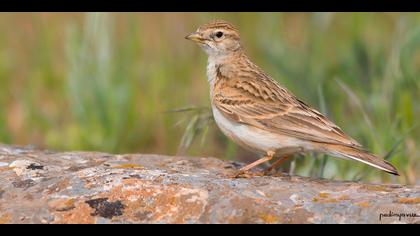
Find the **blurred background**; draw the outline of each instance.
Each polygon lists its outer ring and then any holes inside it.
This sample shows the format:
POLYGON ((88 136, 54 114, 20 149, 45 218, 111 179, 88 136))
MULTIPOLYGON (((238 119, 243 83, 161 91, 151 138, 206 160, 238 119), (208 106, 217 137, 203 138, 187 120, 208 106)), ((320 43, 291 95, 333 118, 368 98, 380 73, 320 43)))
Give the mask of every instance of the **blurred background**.
POLYGON ((206 56, 199 47, 184 39, 185 35, 193 31, 202 24, 215 19, 222 19, 232 22, 240 30, 243 44, 252 60, 304 101, 325 113, 349 134, 373 152, 389 160, 399 169, 402 177, 394 177, 362 164, 318 155, 298 156, 284 165, 282 169, 299 175, 344 180, 354 180, 413 184, 420 182, 420 123, 420 14, 414 13, 151 13, 1 13, 0 19, 0 143, 26 145, 57 150, 86 150, 119 153, 154 153, 170 155, 211 156, 230 160, 250 162, 258 158, 232 143, 219 130, 213 121, 209 108, 209 90, 206 78, 206 56))

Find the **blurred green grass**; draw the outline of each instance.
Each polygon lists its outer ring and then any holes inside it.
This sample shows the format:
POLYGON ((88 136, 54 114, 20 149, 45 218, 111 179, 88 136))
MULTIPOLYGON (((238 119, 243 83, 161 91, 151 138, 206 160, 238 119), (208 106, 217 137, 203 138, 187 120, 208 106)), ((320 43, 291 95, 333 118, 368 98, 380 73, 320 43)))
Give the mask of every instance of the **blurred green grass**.
POLYGON ((420 166, 419 154, 420 78, 420 13, 162 13, 34 13, 2 13, 0 20, 0 142, 25 145, 32 144, 42 147, 61 150, 92 150, 118 153, 131 152, 170 154, 183 153, 200 156, 213 156, 234 160, 250 161, 256 157, 233 144, 222 134, 211 120, 208 109, 209 101, 208 85, 205 78, 206 56, 197 46, 185 40, 184 36, 205 22, 215 19, 224 19, 232 22, 239 28, 244 46, 253 60, 267 72, 305 101, 325 113, 348 133, 376 154, 387 157, 403 174, 398 178, 381 173, 362 164, 321 156, 310 155, 297 158, 283 167, 301 175, 351 180, 415 183, 419 180, 420 166), (205 109, 189 109, 185 112, 166 112, 189 107, 197 107, 205 109))

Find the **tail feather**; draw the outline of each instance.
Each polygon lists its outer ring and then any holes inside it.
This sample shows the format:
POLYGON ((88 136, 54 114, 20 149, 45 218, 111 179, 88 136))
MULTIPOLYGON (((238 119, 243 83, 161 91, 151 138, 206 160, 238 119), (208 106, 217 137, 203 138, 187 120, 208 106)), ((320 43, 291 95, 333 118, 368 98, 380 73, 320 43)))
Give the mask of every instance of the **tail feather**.
POLYGON ((382 170, 391 174, 399 176, 397 169, 393 165, 387 161, 372 154, 364 150, 359 149, 355 147, 352 147, 340 145, 330 145, 328 144, 324 146, 324 151, 332 155, 354 160, 367 164, 371 166, 382 170))

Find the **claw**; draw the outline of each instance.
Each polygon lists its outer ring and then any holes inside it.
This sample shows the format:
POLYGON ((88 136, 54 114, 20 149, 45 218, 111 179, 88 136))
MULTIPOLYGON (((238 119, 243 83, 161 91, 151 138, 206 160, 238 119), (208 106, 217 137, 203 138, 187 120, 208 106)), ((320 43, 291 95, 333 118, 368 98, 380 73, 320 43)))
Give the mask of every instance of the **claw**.
POLYGON ((272 174, 272 169, 268 169, 264 171, 263 174, 264 176, 272 174))
POLYGON ((235 178, 233 179, 238 178, 245 177, 246 179, 246 176, 243 176, 246 174, 245 171, 240 170, 231 176, 229 177, 231 178, 235 178))
POLYGON ((265 175, 265 173, 264 172, 260 172, 254 173, 243 171, 238 171, 238 172, 230 176, 230 178, 236 179, 237 178, 247 178, 258 177, 256 176, 260 177, 265 175))

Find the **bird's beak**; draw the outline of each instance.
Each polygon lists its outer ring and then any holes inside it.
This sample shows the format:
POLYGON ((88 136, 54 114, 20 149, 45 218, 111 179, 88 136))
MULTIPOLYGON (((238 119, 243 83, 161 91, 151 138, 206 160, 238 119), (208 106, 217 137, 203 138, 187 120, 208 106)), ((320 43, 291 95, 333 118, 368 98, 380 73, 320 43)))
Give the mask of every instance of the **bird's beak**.
POLYGON ((186 39, 196 42, 202 42, 204 40, 199 33, 195 32, 193 33, 192 33, 186 36, 185 39, 186 39))

